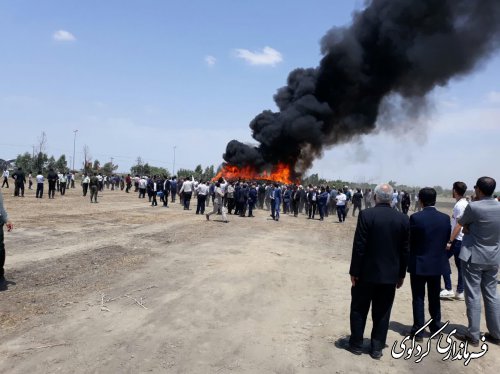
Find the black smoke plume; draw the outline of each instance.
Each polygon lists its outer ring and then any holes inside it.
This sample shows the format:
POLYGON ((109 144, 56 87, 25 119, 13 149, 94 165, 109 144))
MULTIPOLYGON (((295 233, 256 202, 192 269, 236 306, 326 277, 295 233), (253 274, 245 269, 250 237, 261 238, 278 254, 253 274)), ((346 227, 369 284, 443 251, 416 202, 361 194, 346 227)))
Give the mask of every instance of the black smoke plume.
MULTIPOLYGON (((434 87, 446 85, 450 79, 469 73, 493 53, 499 44, 500 26, 500 0, 374 0, 368 1, 362 11, 354 13, 352 24, 347 27, 333 27, 321 40, 322 59, 318 68, 296 69, 290 73, 285 87, 280 88, 274 96, 279 112, 267 110, 256 116, 250 123, 253 138, 259 142, 258 146, 247 145, 235 140, 230 141, 223 156, 226 162, 238 166, 252 165, 259 169, 264 169, 279 162, 288 163, 299 176, 311 166, 314 159, 321 156, 324 149, 335 144, 346 142, 355 137, 372 132, 376 127, 377 119, 381 113, 383 100, 392 95, 400 97, 403 102, 425 103, 425 97, 434 87)), ((403 106, 410 107, 415 111, 415 105, 403 106)))

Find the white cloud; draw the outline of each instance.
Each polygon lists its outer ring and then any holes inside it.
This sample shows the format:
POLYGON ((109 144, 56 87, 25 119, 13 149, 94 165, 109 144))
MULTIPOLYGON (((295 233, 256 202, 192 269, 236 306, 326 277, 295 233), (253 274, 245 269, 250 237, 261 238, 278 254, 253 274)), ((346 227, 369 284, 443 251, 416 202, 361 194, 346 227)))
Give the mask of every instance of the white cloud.
POLYGON ((500 104, 500 92, 496 91, 490 91, 488 95, 488 101, 491 103, 496 104, 500 104))
POLYGON ((282 54, 278 51, 268 46, 263 48, 262 52, 257 51, 253 52, 246 49, 235 49, 236 57, 243 59, 252 65, 267 65, 274 66, 279 63, 283 61, 282 54))
POLYGON ((71 33, 65 30, 58 30, 53 34, 53 38, 55 41, 66 42, 71 42, 76 41, 76 40, 75 36, 71 33))
POLYGON ((210 55, 206 55, 204 59, 207 65, 210 66, 214 66, 217 60, 214 56, 210 55))

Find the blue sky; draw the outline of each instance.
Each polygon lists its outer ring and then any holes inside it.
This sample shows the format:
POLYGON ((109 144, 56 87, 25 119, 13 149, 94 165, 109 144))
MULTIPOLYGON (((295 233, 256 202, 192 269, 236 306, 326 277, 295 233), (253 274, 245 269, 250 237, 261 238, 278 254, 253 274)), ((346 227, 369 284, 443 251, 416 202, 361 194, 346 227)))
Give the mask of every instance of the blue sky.
MULTIPOLYGON (((319 40, 330 27, 349 24, 352 11, 361 7, 363 1, 183 1, 0 1, 0 158, 11 158, 24 151, 29 151, 43 130, 48 135, 48 154, 73 156, 73 130, 77 128, 76 164, 82 163, 82 146, 87 143, 93 157, 105 162, 112 157, 122 171, 126 171, 138 156, 155 165, 172 168, 173 148, 176 145, 176 167, 194 168, 197 164, 220 164, 226 143, 232 139, 252 141, 248 124, 263 109, 276 109, 271 96, 285 83, 288 74, 293 68, 317 66, 320 58, 319 40)), ((500 179, 498 173, 500 126, 500 58, 497 53, 472 75, 455 80, 431 93, 435 108, 424 125, 416 124, 414 130, 404 133, 398 131, 382 132, 327 151, 311 170, 329 178, 378 182, 392 179, 402 183, 425 185, 448 185, 459 178, 472 185, 477 177, 484 174, 500 179)))

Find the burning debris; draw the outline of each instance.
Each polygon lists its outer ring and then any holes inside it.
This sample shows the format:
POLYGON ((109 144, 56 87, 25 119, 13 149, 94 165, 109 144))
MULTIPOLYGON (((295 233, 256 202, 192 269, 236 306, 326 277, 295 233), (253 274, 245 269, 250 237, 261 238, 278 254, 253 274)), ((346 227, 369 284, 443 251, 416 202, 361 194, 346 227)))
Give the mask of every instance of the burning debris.
POLYGON ((223 176, 226 180, 236 180, 240 179, 248 181, 263 180, 277 182, 285 184, 291 184, 299 181, 292 179, 292 172, 289 165, 282 163, 278 163, 276 166, 269 170, 258 171, 255 167, 248 165, 240 168, 236 166, 227 164, 223 165, 221 171, 213 178, 214 182, 223 176))
POLYGON ((296 69, 290 73, 286 86, 279 89, 274 97, 279 112, 267 110, 256 116, 250 123, 253 138, 259 143, 256 147, 233 140, 229 142, 223 157, 227 164, 222 172, 259 174, 282 165, 287 165, 292 180, 311 167, 315 158, 320 157, 325 149, 336 144, 345 143, 355 137, 370 133, 378 126, 383 128, 383 123, 376 123, 388 106, 383 103, 395 96, 402 100, 399 110, 414 119, 425 106, 425 97, 434 87, 446 85, 451 78, 464 75, 472 71, 498 47, 500 24, 500 0, 397 0, 369 0, 365 9, 354 14, 352 24, 347 27, 334 27, 321 40, 322 59, 318 68, 296 69))

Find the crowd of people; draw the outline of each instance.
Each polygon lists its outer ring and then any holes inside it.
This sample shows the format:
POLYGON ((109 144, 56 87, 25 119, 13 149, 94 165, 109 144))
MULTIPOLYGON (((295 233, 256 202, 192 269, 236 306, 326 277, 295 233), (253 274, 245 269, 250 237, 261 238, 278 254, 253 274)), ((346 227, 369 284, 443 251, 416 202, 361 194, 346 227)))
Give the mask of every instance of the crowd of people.
POLYGON ((422 210, 409 216, 391 208, 396 193, 390 185, 384 183, 375 189, 375 208, 362 211, 359 217, 354 238, 350 272, 352 286, 351 293, 350 324, 351 332, 346 349, 357 355, 363 354, 363 338, 368 312, 371 305, 373 325, 371 335, 370 355, 375 359, 381 359, 386 342, 392 308, 396 292, 403 284, 406 273, 410 274, 412 301, 413 324, 406 335, 418 342, 423 342, 424 330, 428 328, 432 337, 441 332, 443 327, 440 302, 441 298, 452 296, 465 301, 468 323, 466 331, 453 335, 458 339, 476 348, 484 342, 500 345, 500 298, 498 294, 498 273, 500 262, 500 204, 493 194, 496 187, 496 181, 489 177, 478 178, 474 190, 474 200, 469 202, 465 196, 467 187, 465 183, 458 181, 453 184, 453 196, 456 201, 451 218, 435 208, 437 192, 432 188, 423 188, 417 194, 422 210), (452 291, 450 260, 453 256, 458 272, 456 293, 452 291), (484 303, 487 332, 481 336, 480 324, 481 316, 481 296, 484 303), (425 323, 425 302, 426 288, 430 321, 425 323), (445 289, 441 290, 441 277, 445 281, 445 289))
MULTIPOLYGON (((195 214, 204 215, 208 221, 213 214, 221 214, 223 222, 228 222, 228 215, 253 218, 255 209, 269 210, 272 220, 279 221, 281 213, 296 216, 303 214, 309 219, 323 219, 336 213, 339 222, 344 222, 350 210, 352 217, 359 213, 354 237, 350 273, 352 286, 351 293, 350 321, 351 335, 346 349, 357 355, 363 354, 363 335, 368 312, 371 305, 373 323, 370 354, 374 359, 379 359, 385 346, 392 307, 397 289, 402 286, 407 271, 410 275, 412 299, 413 324, 408 334, 418 341, 422 341, 425 327, 429 328, 432 335, 442 328, 440 299, 453 297, 466 302, 468 330, 455 336, 473 346, 477 346, 486 340, 500 346, 500 299, 497 292, 497 279, 500 262, 500 199, 493 195, 497 183, 490 177, 479 178, 474 187, 474 194, 470 199, 466 196, 467 186, 462 182, 454 182, 452 189, 456 202, 451 217, 435 209, 437 192, 432 188, 423 188, 417 193, 394 190, 389 184, 378 185, 376 190, 344 187, 288 185, 264 182, 227 181, 223 178, 213 181, 186 178, 151 176, 110 176, 94 173, 82 176, 81 183, 83 197, 90 191, 90 201, 96 203, 99 192, 108 189, 136 193, 141 200, 146 198, 153 207, 158 206, 158 198, 165 208, 179 197, 184 210, 191 210, 191 200, 196 199, 195 214), (480 335, 481 294, 484 300, 487 334, 480 335), (450 261, 452 256, 458 271, 456 292, 452 289, 450 261), (425 324, 424 302, 426 287, 431 323, 425 324), (414 214, 407 216, 413 199, 414 214), (209 213, 204 213, 211 200, 213 207, 209 213), (445 287, 441 289, 441 278, 445 287)), ((71 173, 57 173, 51 168, 47 175, 49 198, 54 198, 56 190, 64 196, 66 188, 75 188, 75 176, 71 173)), ((0 192, 0 288, 5 286, 4 268, 5 254, 3 225, 10 231, 14 228, 4 208, 0 192)), ((19 167, 12 175, 15 186, 14 196, 23 197, 26 174, 19 167)), ((38 172, 36 198, 43 198, 45 177, 38 172)), ((8 188, 9 172, 4 170, 2 187, 8 188)), ((32 175, 29 171, 28 180, 30 190, 32 175)))

